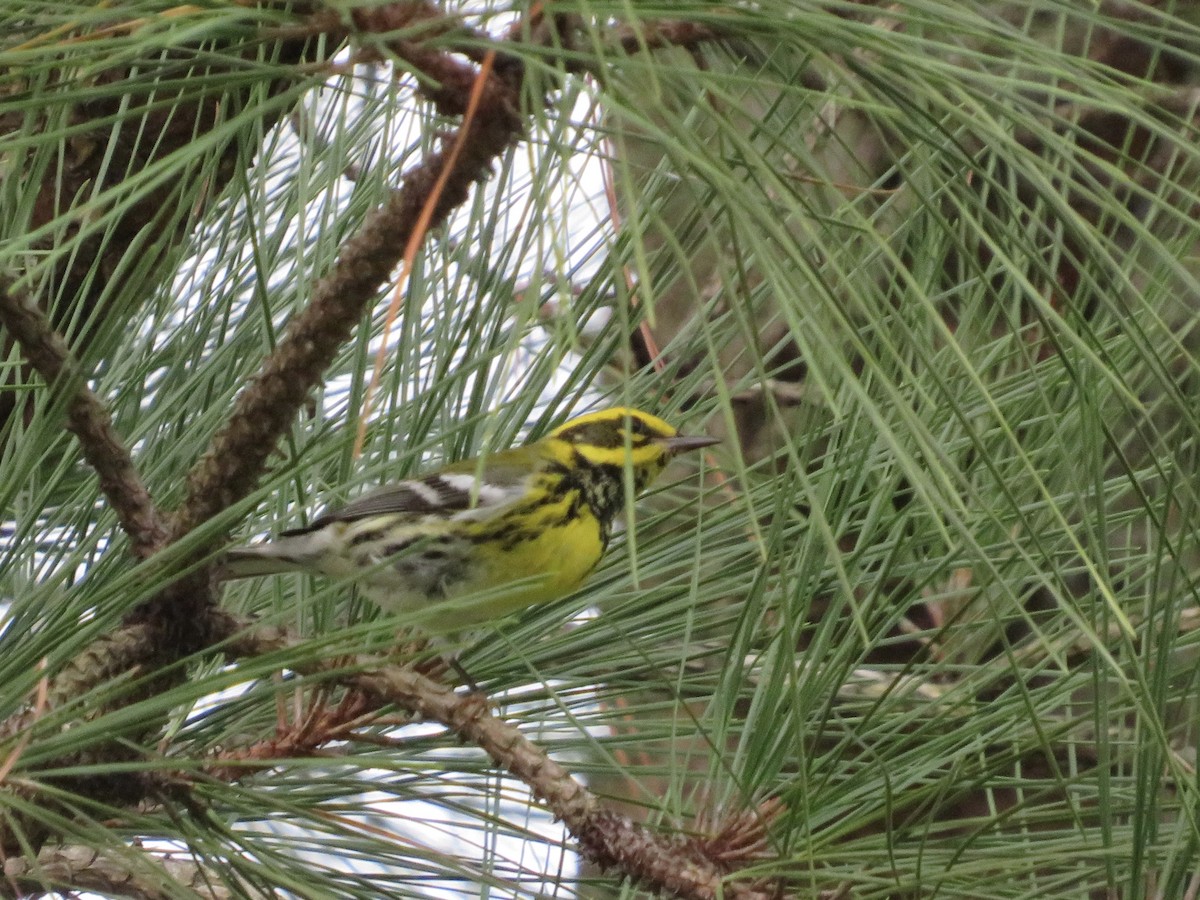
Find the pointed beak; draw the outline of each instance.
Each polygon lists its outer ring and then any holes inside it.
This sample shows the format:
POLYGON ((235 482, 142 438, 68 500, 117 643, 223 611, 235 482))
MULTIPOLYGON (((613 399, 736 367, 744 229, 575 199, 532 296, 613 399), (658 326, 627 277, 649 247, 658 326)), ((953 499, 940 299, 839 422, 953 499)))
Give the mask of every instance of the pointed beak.
POLYGON ((670 438, 663 439, 661 442, 671 454, 675 454, 710 446, 720 443, 720 439, 704 435, 690 436, 677 435, 670 438))

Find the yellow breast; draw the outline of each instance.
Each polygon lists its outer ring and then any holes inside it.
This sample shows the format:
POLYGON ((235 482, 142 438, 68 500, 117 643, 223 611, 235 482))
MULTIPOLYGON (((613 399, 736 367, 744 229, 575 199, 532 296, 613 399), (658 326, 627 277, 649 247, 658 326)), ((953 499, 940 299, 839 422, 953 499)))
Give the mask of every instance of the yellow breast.
POLYGON ((491 537, 478 544, 493 584, 509 584, 513 587, 495 605, 500 615, 508 615, 526 606, 558 599, 578 587, 601 559, 606 545, 601 524, 586 506, 579 504, 573 492, 553 502, 543 502, 535 509, 518 510, 495 521, 489 531, 491 537))
MULTIPOLYGON (((384 609, 406 613, 408 622, 431 634, 453 632, 510 616, 526 607, 559 599, 578 587, 601 559, 606 546, 605 527, 573 490, 557 497, 523 501, 488 518, 441 521, 432 543, 414 545, 411 553, 377 569, 369 578, 360 580, 371 599, 384 609)), ((419 529, 428 539, 431 525, 419 529)))

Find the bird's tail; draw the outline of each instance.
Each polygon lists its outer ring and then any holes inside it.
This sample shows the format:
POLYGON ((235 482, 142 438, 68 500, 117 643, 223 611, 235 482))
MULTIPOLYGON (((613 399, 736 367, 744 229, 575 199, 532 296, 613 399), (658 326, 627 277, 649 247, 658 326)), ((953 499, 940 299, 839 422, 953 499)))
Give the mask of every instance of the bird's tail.
POLYGON ((229 550, 222 561, 218 573, 220 580, 227 580, 307 570, 313 566, 313 548, 306 535, 299 538, 283 538, 271 542, 229 550))

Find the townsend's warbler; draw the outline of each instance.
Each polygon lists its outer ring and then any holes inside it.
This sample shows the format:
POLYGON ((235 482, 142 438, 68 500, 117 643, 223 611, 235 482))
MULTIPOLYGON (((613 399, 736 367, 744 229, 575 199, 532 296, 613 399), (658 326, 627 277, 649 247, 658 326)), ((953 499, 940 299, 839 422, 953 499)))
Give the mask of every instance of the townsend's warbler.
POLYGON ((677 453, 715 444, 716 438, 679 436, 674 428, 653 415, 626 407, 581 415, 529 445, 461 462, 412 480, 376 489, 343 507, 323 513, 307 527, 286 531, 275 541, 232 551, 225 561, 223 576, 231 578, 299 570, 355 579, 381 608, 411 614, 412 622, 431 634, 449 632, 510 615, 524 607, 560 598, 578 586, 598 563, 610 539, 613 521, 626 501, 625 476, 630 477, 634 495, 646 488, 677 453))

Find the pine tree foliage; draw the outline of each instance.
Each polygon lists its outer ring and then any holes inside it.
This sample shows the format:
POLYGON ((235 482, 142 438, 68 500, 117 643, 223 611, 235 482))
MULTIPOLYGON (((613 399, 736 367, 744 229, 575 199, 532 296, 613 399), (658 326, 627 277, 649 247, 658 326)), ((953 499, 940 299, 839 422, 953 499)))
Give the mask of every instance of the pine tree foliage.
POLYGON ((1200 535, 1197 296, 1200 28, 1192 4, 973 2, 544 5, 15 2, 0 7, 0 286, 5 356, 0 382, 0 832, 8 897, 74 890, 142 897, 404 897, 594 893, 884 898, 1186 897, 1200 887, 1196 776, 1200 535), (639 406, 724 443, 647 498, 586 588, 459 648, 487 703, 410 673, 396 629, 344 585, 292 576, 215 588, 207 575, 227 543, 254 540, 385 481, 518 442, 594 405, 639 406), (297 321, 343 322, 296 340, 297 321))

